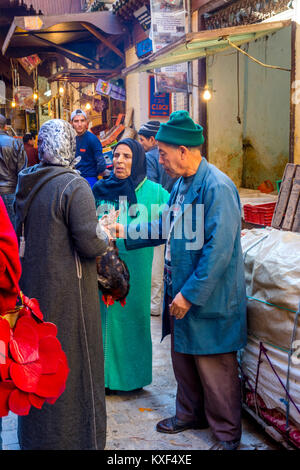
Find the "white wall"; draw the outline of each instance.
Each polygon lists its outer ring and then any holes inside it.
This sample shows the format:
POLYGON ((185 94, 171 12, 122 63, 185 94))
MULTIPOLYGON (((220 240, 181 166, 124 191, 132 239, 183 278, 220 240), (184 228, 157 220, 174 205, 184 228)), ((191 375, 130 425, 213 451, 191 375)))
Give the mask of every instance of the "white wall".
MULTIPOLYGON (((212 99, 208 104, 207 110, 208 132, 208 155, 209 161, 230 176, 237 185, 240 186, 242 174, 243 158, 242 133, 243 127, 237 121, 238 108, 237 103, 236 68, 236 52, 218 54, 207 58, 207 81, 211 80, 211 85, 213 90, 212 99)), ((242 90, 240 95, 243 96, 242 90)))
MULTIPOLYGON (((134 108, 134 113, 133 118, 134 128, 138 131, 142 124, 150 120, 157 120, 163 122, 168 120, 168 118, 149 118, 149 82, 148 73, 143 72, 141 73, 133 73, 126 76, 126 110, 132 107, 134 108)), ((138 61, 134 46, 126 51, 126 68, 138 61)))
MULTIPOLYGON (((281 179, 285 165, 288 161, 289 149, 290 105, 290 73, 285 71, 266 69, 248 61, 244 61, 245 65, 245 79, 248 78, 244 85, 245 94, 244 103, 244 139, 251 144, 245 153, 244 179, 246 187, 258 186, 262 180, 269 179, 273 182, 277 179, 281 179)), ((290 68, 291 64, 291 28, 285 28, 266 38, 249 45, 249 53, 265 63, 290 68)))
MULTIPOLYGON (((208 105, 208 149, 209 160, 230 176, 237 185, 252 188, 256 188, 263 180, 270 179, 275 186, 275 179, 281 179, 284 168, 288 160, 289 146, 290 76, 289 72, 268 69, 257 64, 240 54, 239 58, 240 68, 240 109, 241 125, 237 121, 238 108, 237 91, 237 53, 233 49, 207 58, 207 79, 212 80, 213 98, 208 105)), ((291 31, 289 27, 248 44, 247 52, 254 57, 267 64, 276 65, 290 68, 291 57, 291 31)))

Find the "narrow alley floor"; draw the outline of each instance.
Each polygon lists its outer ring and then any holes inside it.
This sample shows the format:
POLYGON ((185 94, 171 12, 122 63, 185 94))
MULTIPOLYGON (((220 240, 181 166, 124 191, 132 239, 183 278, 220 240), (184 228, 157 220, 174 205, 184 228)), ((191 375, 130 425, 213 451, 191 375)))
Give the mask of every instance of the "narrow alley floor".
MULTIPOLYGON (((155 431, 155 426, 158 421, 174 414, 175 393, 176 387, 170 359, 170 337, 165 338, 160 344, 161 332, 161 317, 151 317, 153 348, 153 383, 137 393, 120 393, 116 395, 107 396, 107 439, 106 450, 207 450, 214 444, 214 439, 210 430, 190 430, 173 435, 159 433, 155 431)), ((264 433, 257 423, 245 415, 243 419, 243 435, 240 450, 275 450, 282 448, 264 433)), ((17 437, 17 417, 11 413, 8 417, 3 418, 3 450, 15 450, 19 449, 17 437)))
MULTIPOLYGON (((176 384, 172 368, 170 354, 170 335, 161 344, 161 317, 151 317, 152 338, 153 346, 153 383, 137 393, 124 393, 107 397, 108 431, 106 450, 207 450, 215 443, 211 430, 190 430, 173 435, 156 432, 155 427, 157 422, 167 417, 174 416, 176 384)), ((279 445, 271 440, 261 429, 257 424, 245 416, 243 420, 243 435, 240 450, 273 450, 280 449, 279 445)))

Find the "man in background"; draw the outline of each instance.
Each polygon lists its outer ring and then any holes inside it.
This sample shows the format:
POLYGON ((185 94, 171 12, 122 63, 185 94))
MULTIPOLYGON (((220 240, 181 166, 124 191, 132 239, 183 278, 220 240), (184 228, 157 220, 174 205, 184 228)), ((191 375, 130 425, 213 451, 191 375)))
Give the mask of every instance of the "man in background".
POLYGON ((138 132, 138 138, 146 153, 147 165, 147 176, 150 180, 160 184, 170 193, 174 184, 178 178, 173 178, 167 174, 163 167, 159 162, 159 152, 156 140, 155 138, 160 126, 160 121, 149 121, 143 125, 138 132))
POLYGON ((21 139, 16 138, 9 136, 5 130, 6 122, 6 117, 0 114, 0 195, 2 198, 13 226, 15 227, 15 213, 13 205, 19 172, 26 167, 27 162, 27 158, 23 143, 21 139))
POLYGON ((86 113, 80 109, 76 109, 71 115, 71 123, 77 134, 76 141, 76 157, 80 156, 81 158, 80 162, 76 165, 76 169, 80 171, 81 176, 85 178, 89 183, 92 188, 97 181, 99 176, 104 176, 106 168, 106 163, 102 153, 102 147, 99 140, 92 132, 88 131, 88 121, 86 113))
POLYGON ((39 163, 38 152, 37 148, 34 147, 35 139, 33 134, 31 133, 26 133, 23 138, 24 147, 27 155, 27 161, 28 159, 27 166, 29 167, 39 163))
MULTIPOLYGON (((155 138, 160 126, 160 121, 149 121, 142 126, 138 132, 138 138, 146 153, 147 169, 147 178, 162 185, 170 193, 177 178, 170 177, 159 162, 159 152, 156 140, 155 138)), ((154 251, 152 267, 151 292, 151 316, 158 316, 162 313, 163 299, 163 283, 164 261, 164 245, 161 245, 154 248, 154 251)))

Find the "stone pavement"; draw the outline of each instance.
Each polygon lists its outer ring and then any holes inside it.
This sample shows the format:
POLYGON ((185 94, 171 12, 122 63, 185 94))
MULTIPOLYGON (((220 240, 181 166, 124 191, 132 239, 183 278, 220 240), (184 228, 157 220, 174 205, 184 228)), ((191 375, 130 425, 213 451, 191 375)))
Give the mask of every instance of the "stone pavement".
MULTIPOLYGON (((176 388, 169 351, 170 345, 170 337, 165 338, 160 344, 161 332, 161 317, 151 317, 153 348, 153 383, 137 393, 122 392, 117 395, 107 396, 107 413, 108 417, 106 450, 185 450, 208 449, 214 441, 210 430, 190 430, 173 435, 159 433, 155 432, 155 425, 159 420, 174 415, 175 392, 176 388)), ((243 419, 243 434, 240 450, 271 450, 282 449, 279 445, 271 440, 261 429, 261 428, 246 415, 243 419)), ((17 437, 17 421, 16 416, 11 414, 3 419, 3 449, 10 450, 19 449, 17 437)))
MULTIPOLYGON (((175 405, 176 384, 172 368, 170 354, 170 336, 166 337, 161 344, 161 317, 151 317, 153 350, 153 381, 151 385, 144 387, 143 391, 136 393, 123 392, 118 395, 112 395, 107 397, 108 432, 106 450, 113 450, 202 450, 208 449, 214 444, 214 439, 210 430, 190 430, 173 435, 156 432, 155 427, 157 422, 162 419, 174 415, 175 405)), ((279 445, 275 444, 258 426, 247 417, 243 419, 243 435, 240 448, 247 450, 265 450, 280 449, 279 445)))

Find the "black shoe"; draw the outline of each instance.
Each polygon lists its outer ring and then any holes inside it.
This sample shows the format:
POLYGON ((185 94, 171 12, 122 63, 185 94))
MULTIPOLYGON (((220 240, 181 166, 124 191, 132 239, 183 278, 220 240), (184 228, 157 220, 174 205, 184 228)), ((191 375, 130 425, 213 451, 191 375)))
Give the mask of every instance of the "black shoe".
POLYGON ((240 440, 235 440, 231 441, 219 441, 214 444, 209 450, 237 450, 238 447, 240 443, 240 440))
POLYGON ((105 388, 105 393, 106 397, 108 395, 115 395, 117 394, 117 390, 112 390, 108 388, 105 388))
POLYGON ((209 427, 207 422, 202 423, 200 422, 186 422, 178 420, 176 416, 174 416, 160 421, 156 426, 156 430, 159 432, 173 434, 181 432, 185 430, 192 429, 204 429, 209 427))

